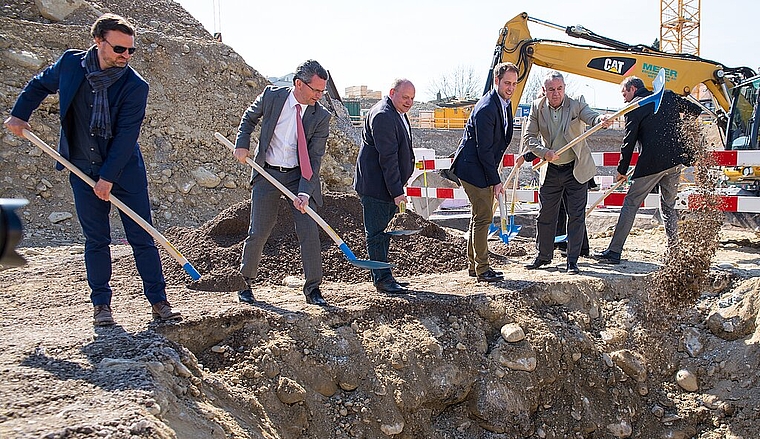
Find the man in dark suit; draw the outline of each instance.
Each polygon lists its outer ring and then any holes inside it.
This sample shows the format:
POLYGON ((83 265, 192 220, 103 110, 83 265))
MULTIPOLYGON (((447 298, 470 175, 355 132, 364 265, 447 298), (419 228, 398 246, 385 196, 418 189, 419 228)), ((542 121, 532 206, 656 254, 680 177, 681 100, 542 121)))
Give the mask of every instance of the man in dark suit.
POLYGON ((513 119, 510 99, 517 83, 518 68, 513 63, 502 63, 495 66, 493 71, 494 83, 493 89, 482 97, 475 106, 467 122, 462 140, 455 154, 451 168, 454 174, 459 178, 471 204, 471 217, 467 234, 468 273, 472 276, 476 276, 478 281, 493 282, 503 280, 503 275, 490 267, 488 257, 488 228, 493 219, 493 202, 503 190, 499 169, 499 165, 513 133, 513 119))
MULTIPOLYGON (((368 255, 371 260, 387 262, 390 242, 390 236, 384 232, 400 204, 406 202, 404 186, 414 170, 414 155, 412 150, 410 125, 406 114, 413 104, 415 93, 414 85, 408 79, 397 79, 386 97, 373 106, 366 117, 362 135, 363 144, 359 150, 356 167, 354 187, 361 199, 367 244, 368 255)), ((394 279, 390 268, 372 270, 373 283, 379 292, 394 294, 404 292, 405 288, 394 279)))
MULTIPOLYGON (((328 78, 328 72, 315 60, 307 60, 297 68, 293 81, 293 87, 267 86, 244 113, 239 127, 233 154, 241 163, 245 163, 249 153, 251 133, 261 120, 261 130, 258 145, 254 152, 254 161, 297 196, 293 202, 293 215, 301 252, 305 281, 303 289, 308 304, 327 305, 319 288, 323 277, 318 225, 304 212, 312 199, 320 207, 322 199, 319 171, 328 136, 331 113, 318 103, 325 90, 328 78)), ((241 302, 255 303, 251 285, 256 276, 263 249, 277 220, 277 206, 282 193, 254 169, 251 179, 252 186, 250 227, 243 248, 240 271, 246 282, 246 288, 237 293, 241 302)))
MULTIPOLYGON (((93 189, 73 173, 69 175, 78 216, 86 240, 84 258, 94 311, 94 325, 99 326, 114 325, 110 304, 112 293, 109 283, 111 275, 110 234, 109 214, 111 205, 109 198, 112 193, 150 224, 151 215, 144 162, 137 142, 147 103, 148 85, 128 64, 134 52, 134 27, 121 16, 106 13, 93 24, 91 32, 95 44, 88 51, 68 50, 55 63, 33 78, 23 90, 4 125, 18 137, 31 128, 27 121, 46 96, 58 92, 61 124, 59 153, 97 182, 93 189)), ((158 253, 151 235, 120 211, 127 239, 133 250, 138 271, 143 281, 145 295, 151 304, 154 318, 164 320, 181 320, 180 313, 173 311, 166 299, 165 284, 158 253)))
MULTIPOLYGON (((664 220, 669 249, 677 244, 677 221, 678 217, 675 206, 681 169, 688 164, 690 155, 681 132, 684 122, 679 114, 683 113, 693 118, 701 113, 701 108, 696 104, 676 95, 671 91, 665 90, 658 113, 654 113, 654 103, 647 104, 630 112, 625 115, 625 132, 621 149, 621 157, 617 170, 617 180, 625 180, 636 144, 639 144, 640 154, 632 176, 632 181, 624 200, 612 239, 607 249, 592 255, 599 261, 610 264, 619 264, 624 244, 635 220, 636 213, 646 197, 656 185, 659 185, 660 197, 660 209, 664 220)), ((653 94, 646 89, 642 80, 635 76, 629 76, 621 84, 621 92, 626 103, 653 94)))

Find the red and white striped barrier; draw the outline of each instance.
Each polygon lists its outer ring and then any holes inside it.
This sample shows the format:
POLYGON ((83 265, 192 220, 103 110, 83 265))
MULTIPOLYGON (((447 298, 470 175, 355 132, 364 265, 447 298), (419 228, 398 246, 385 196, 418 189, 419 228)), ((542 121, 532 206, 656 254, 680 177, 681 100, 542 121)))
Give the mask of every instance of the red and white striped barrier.
MULTIPOLYGON (((760 166, 760 150, 754 151, 713 151, 712 154, 716 162, 715 166, 760 166)), ((422 171, 449 169, 452 162, 452 158, 435 158, 433 159, 423 159, 416 161, 415 166, 417 170, 422 171)), ((596 166, 617 166, 620 160, 621 152, 596 152, 592 154, 596 166)), ((503 167, 513 167, 517 156, 516 154, 505 154, 502 161, 503 167)), ((637 162, 639 154, 635 151, 632 156, 631 166, 635 166, 637 162)), ((539 160, 535 160, 530 164, 536 164, 539 160)))
MULTIPOLYGON (((430 171, 449 169, 452 162, 452 158, 435 158, 435 152, 431 149, 415 149, 415 170, 409 181, 410 185, 416 177, 430 171)), ((760 166, 760 149, 751 151, 714 151, 713 155, 716 161, 716 166, 760 166)), ((406 196, 413 197, 452 200, 468 200, 463 188, 442 188, 418 186, 406 186, 406 196)), ((729 195, 721 195, 720 200, 720 209, 727 212, 760 213, 760 197, 729 195)), ((697 209, 705 202, 702 198, 692 192, 687 191, 679 193, 676 205, 676 209, 697 209)), ((620 159, 620 152, 598 152, 592 153, 596 166, 617 166, 620 159)), ((622 206, 626 192, 612 192, 598 207, 617 207, 622 206)), ((538 203, 538 190, 520 189, 515 192, 518 201, 529 203, 538 203)), ((648 208, 659 208, 659 194, 654 193, 648 195, 640 207, 648 208)), ((503 167, 514 167, 517 154, 505 154, 503 158, 503 167)), ((591 205, 602 196, 603 191, 589 191, 587 205, 591 205)), ((638 153, 634 153, 632 158, 631 165, 635 165, 638 158, 638 153)))

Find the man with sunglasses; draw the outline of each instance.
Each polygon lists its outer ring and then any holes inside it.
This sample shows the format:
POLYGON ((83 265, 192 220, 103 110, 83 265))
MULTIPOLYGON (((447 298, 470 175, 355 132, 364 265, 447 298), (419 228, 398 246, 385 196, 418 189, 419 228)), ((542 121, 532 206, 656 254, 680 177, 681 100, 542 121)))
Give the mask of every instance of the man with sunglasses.
MULTIPOLYGON (((61 127, 59 153, 96 182, 94 189, 73 173, 69 176, 77 213, 85 238, 85 265, 94 311, 94 326, 106 326, 115 324, 111 310, 112 291, 109 284, 111 275, 110 232, 109 213, 112 207, 109 201, 111 193, 150 223, 151 213, 144 162, 137 142, 145 112, 149 87, 146 81, 127 64, 134 53, 135 28, 121 16, 109 13, 98 18, 90 30, 95 44, 87 50, 68 50, 52 65, 33 78, 26 86, 18 98, 5 125, 14 135, 23 136, 23 130, 32 130, 28 120, 47 95, 58 92, 59 98, 61 127)), ((129 217, 120 212, 125 234, 132 248, 137 268, 143 282, 144 293, 151 304, 153 317, 158 320, 181 320, 181 314, 173 310, 166 298, 165 282, 157 249, 151 236, 129 217)))
MULTIPOLYGON (((331 113, 318 102, 324 93, 329 77, 327 72, 316 60, 308 60, 297 67, 292 87, 267 86, 243 114, 237 134, 234 157, 244 165, 249 154, 252 133, 257 124, 262 123, 257 147, 253 151, 253 160, 297 196, 292 203, 292 213, 299 242, 305 280, 303 289, 307 303, 322 306, 327 305, 319 289, 323 274, 318 224, 305 212, 312 199, 318 206, 323 205, 319 172, 328 137, 331 113)), ((240 269, 247 286, 237 294, 241 302, 253 304, 255 300, 251 286, 256 277, 264 246, 276 224, 280 191, 254 169, 251 178, 252 188, 250 222, 248 236, 244 241, 240 269)))

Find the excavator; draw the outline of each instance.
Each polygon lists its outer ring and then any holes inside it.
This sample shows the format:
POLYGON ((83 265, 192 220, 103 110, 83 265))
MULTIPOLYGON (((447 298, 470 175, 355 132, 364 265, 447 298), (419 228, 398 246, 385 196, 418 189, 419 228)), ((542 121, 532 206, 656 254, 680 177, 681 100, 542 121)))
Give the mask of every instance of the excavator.
MULTIPOLYGON (((492 70, 495 65, 502 62, 512 62, 519 68, 518 83, 512 98, 513 115, 515 114, 532 66, 535 65, 618 84, 627 76, 634 75, 642 79, 648 88, 661 68, 667 73, 665 87, 680 95, 689 96, 697 85, 703 83, 712 96, 712 102, 704 103, 691 98, 715 118, 725 150, 760 150, 758 126, 760 122, 759 106, 760 78, 753 69, 746 67, 730 67, 692 55, 667 53, 645 45, 631 45, 599 35, 581 26, 571 26, 565 27, 532 17, 523 12, 508 21, 499 33, 486 86, 487 92, 493 83, 492 70), (575 44, 561 41, 532 38, 528 26, 529 21, 563 31, 570 36, 591 42, 597 45, 575 44)), ((724 169, 725 178, 735 183, 745 183, 755 195, 760 195, 760 165, 724 169)))

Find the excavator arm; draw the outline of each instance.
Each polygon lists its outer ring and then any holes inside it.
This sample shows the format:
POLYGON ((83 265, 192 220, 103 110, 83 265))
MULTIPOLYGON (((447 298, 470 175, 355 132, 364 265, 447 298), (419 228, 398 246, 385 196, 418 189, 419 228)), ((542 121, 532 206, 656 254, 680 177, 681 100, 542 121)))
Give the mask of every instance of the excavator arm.
MULTIPOLYGON (((535 65, 618 84, 627 76, 636 75, 651 89, 653 80, 661 68, 666 72, 666 88, 680 95, 688 95, 699 83, 703 83, 713 96, 719 115, 725 120, 731 106, 731 88, 755 74, 750 68, 727 68, 720 64, 691 55, 666 53, 641 45, 633 46, 597 35, 581 27, 562 27, 529 17, 527 13, 522 13, 507 22, 499 34, 493 60, 493 65, 500 62, 512 62, 519 67, 518 84, 512 96, 513 111, 515 111, 523 92, 531 67, 535 65), (560 41, 532 39, 527 22, 532 21, 562 29, 570 36, 589 40, 607 47, 574 44, 560 41)), ((489 87, 493 80, 490 76, 485 88, 489 87)))

